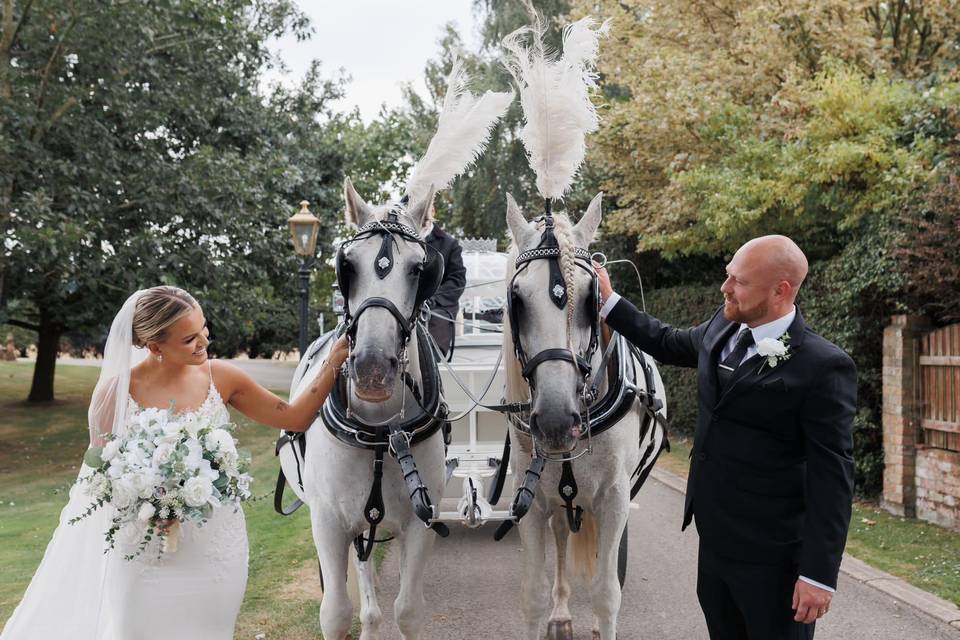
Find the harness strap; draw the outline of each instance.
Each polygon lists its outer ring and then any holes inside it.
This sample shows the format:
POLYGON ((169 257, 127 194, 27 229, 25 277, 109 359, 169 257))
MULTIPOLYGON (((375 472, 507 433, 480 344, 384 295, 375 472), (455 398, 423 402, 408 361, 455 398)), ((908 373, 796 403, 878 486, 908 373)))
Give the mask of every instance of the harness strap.
POLYGON ((382 483, 384 455, 386 448, 378 445, 374 450, 374 478, 370 493, 364 508, 364 516, 369 525, 369 534, 365 539, 362 533, 354 539, 354 545, 360 561, 364 562, 368 560, 376 542, 376 529, 384 517, 384 506, 382 494, 382 483))
POLYGON ((589 395, 591 402, 596 399, 596 395, 605 380, 607 373, 607 365, 610 358, 616 347, 619 335, 616 331, 612 331, 610 337, 609 341, 598 367, 598 373, 590 386, 589 395))
POLYGON ((386 298, 374 296, 367 298, 361 303, 348 322, 347 333, 352 336, 355 335, 357 322, 364 311, 375 307, 384 308, 394 316, 401 329, 404 344, 408 340, 412 332, 411 325, 413 324, 411 320, 403 315, 392 301, 386 298))
POLYGON ((538 455, 534 455, 528 468, 525 473, 523 484, 517 491, 510 509, 512 519, 503 521, 496 531, 494 537, 496 541, 501 541, 517 523, 525 516, 533 502, 542 472, 546 461, 538 455))
POLYGON ((409 492, 409 497, 413 505, 414 511, 418 518, 429 528, 442 537, 446 537, 450 534, 448 527, 441 522, 434 522, 434 506, 430 498, 427 487, 423 483, 410 447, 410 435, 397 428, 395 423, 390 425, 390 449, 396 457, 409 492))
POLYGON ((579 506, 574 507, 573 501, 578 494, 578 486, 573 471, 571 461, 565 460, 562 464, 562 470, 558 488, 560 495, 564 502, 568 525, 573 533, 577 533, 580 529, 582 523, 583 509, 579 506))
MULTIPOLYGON (((288 444, 299 444, 300 453, 298 457, 295 446, 294 453, 294 458, 296 465, 298 485, 303 492, 303 483, 300 462, 301 457, 305 460, 305 439, 301 432, 283 432, 276 444, 274 456, 278 456, 282 447, 288 444)), ((299 509, 304 503, 298 498, 294 500, 289 507, 283 507, 283 495, 287 482, 281 464, 274 493, 274 507, 276 512, 284 516, 289 516, 299 509)))
POLYGON ((489 494, 487 500, 490 505, 495 505, 499 502, 505 482, 507 472, 511 453, 511 442, 509 429, 507 429, 503 450, 493 485, 489 494))
POLYGON ((544 362, 551 360, 559 360, 569 362, 577 366, 580 371, 586 375, 590 373, 591 368, 590 363, 581 356, 573 354, 569 349, 563 348, 548 348, 538 353, 523 364, 522 375, 525 379, 530 380, 536 368, 544 362))

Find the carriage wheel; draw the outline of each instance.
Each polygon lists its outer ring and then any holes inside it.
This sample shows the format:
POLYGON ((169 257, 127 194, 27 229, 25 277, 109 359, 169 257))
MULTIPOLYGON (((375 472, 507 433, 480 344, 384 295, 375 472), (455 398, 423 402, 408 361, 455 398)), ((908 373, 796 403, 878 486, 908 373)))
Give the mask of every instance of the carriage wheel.
POLYGON ((628 548, 628 523, 625 523, 619 546, 618 555, 618 577, 621 589, 623 588, 625 581, 628 556, 627 558, 628 548))

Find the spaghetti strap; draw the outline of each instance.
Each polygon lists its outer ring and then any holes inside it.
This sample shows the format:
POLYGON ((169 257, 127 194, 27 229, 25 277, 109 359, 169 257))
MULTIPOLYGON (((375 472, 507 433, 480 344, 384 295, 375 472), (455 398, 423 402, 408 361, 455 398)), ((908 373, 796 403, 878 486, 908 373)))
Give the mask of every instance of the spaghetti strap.
POLYGON ((208 369, 209 377, 211 385, 215 384, 214 383, 212 373, 212 359, 208 358, 208 369))

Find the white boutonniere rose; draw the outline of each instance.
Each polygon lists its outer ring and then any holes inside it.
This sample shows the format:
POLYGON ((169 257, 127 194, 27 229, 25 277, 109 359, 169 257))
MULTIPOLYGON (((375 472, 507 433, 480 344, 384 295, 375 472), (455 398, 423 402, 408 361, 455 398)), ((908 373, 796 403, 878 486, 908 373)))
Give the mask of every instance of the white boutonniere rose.
POLYGON ((757 344, 757 352, 764 360, 758 372, 762 371, 764 366, 774 368, 782 361, 788 360, 792 355, 789 350, 789 343, 790 337, 788 333, 784 333, 779 339, 765 338, 761 339, 757 344))

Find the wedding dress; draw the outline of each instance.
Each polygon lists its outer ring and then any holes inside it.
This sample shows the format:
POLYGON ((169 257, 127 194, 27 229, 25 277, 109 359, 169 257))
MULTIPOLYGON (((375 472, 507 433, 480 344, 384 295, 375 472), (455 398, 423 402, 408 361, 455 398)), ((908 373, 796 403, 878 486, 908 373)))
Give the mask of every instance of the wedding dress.
MULTIPOLYGON (((181 523, 177 549, 158 556, 157 538, 133 561, 123 557, 134 552, 143 532, 137 525, 125 525, 117 535, 115 548, 105 553, 105 533, 111 524, 112 508, 107 504, 73 525, 68 521, 86 511, 92 501, 80 482, 72 487, 69 499, 44 556, 24 596, 0 634, 0 640, 145 640, 233 640, 236 618, 243 598, 247 577, 248 544, 243 511, 232 506, 218 507, 202 527, 190 522, 181 523)), ((100 380, 93 395, 90 412, 91 443, 102 442, 105 429, 121 435, 126 425, 143 411, 129 395, 129 369, 138 356, 127 347, 123 358, 117 358, 118 348, 133 343, 124 327, 129 327, 138 292, 128 300, 114 322, 107 344, 100 380)), ((202 416, 228 421, 226 408, 211 378, 207 398, 196 411, 170 415, 170 421, 202 416)), ((89 466, 81 466, 80 478, 92 472, 89 466)))

